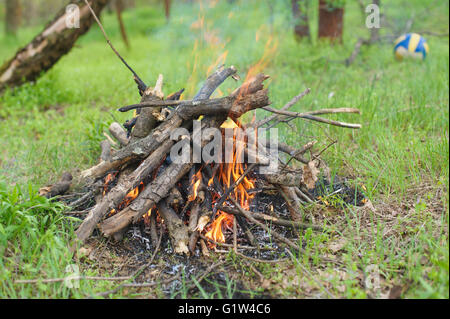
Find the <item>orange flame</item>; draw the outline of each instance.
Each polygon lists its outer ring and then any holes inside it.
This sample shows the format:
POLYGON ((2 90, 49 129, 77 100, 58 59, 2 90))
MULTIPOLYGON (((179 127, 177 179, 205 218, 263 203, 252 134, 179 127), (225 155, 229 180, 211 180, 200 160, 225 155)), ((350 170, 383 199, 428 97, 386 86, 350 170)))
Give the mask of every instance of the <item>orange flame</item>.
POLYGON ((225 241, 225 236, 223 232, 223 226, 225 226, 231 229, 233 225, 234 220, 234 216, 228 214, 220 211, 219 216, 215 219, 211 225, 211 229, 205 234, 206 237, 211 239, 217 242, 224 243, 225 241))
MULTIPOLYGON (((234 131, 233 138, 233 161, 230 163, 224 163, 220 164, 217 174, 218 180, 225 190, 229 188, 233 184, 242 176, 245 170, 244 163, 240 160, 243 154, 245 142, 245 135, 241 129, 242 125, 238 122, 235 123, 237 127, 234 131)), ((231 215, 219 210, 219 213, 217 217, 211 224, 209 230, 205 235, 208 238, 221 243, 225 242, 225 236, 223 232, 223 226, 225 225, 231 229, 234 222, 234 216, 231 215)), ((236 186, 230 196, 240 203, 241 206, 245 209, 249 209, 251 200, 255 196, 247 192, 255 187, 254 181, 250 177, 245 176, 239 185, 236 186)), ((208 185, 212 186, 216 174, 213 174, 212 178, 209 180, 208 185)), ((213 196, 213 202, 216 202, 220 195, 216 193, 213 196)))
POLYGON ((105 182, 103 188, 103 196, 105 196, 108 191, 108 187, 115 178, 118 173, 119 172, 114 172, 116 173, 112 173, 108 174, 106 178, 105 177, 105 182))
POLYGON ((202 179, 201 168, 195 175, 193 181, 192 179, 191 185, 193 185, 193 192, 189 195, 188 200, 189 202, 194 201, 197 197, 198 193, 198 189, 200 185, 202 179))

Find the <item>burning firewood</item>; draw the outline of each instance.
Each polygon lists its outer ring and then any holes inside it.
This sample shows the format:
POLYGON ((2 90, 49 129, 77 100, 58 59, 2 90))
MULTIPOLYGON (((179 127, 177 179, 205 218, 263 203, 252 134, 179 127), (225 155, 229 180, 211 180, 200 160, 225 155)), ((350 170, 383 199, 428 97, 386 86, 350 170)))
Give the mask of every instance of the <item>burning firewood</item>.
MULTIPOLYGON (((279 157, 273 159, 271 143, 253 143, 249 137, 257 131, 246 136, 241 129, 263 127, 300 118, 348 128, 359 128, 359 125, 327 120, 316 115, 332 113, 358 113, 355 109, 328 109, 303 113, 289 112, 289 108, 311 91, 307 89, 280 110, 269 108, 270 102, 263 82, 269 77, 261 74, 248 78, 243 84, 228 96, 216 99, 209 99, 215 90, 227 79, 237 74, 236 68, 222 66, 209 76, 192 100, 180 100, 183 90, 170 95, 164 100, 163 85, 163 75, 159 76, 154 88, 146 87, 140 79, 138 87, 141 99, 138 104, 121 107, 119 111, 137 110, 137 117, 133 117, 129 139, 124 130, 116 124, 111 125, 110 132, 120 143, 121 148, 109 154, 106 142, 100 164, 81 172, 80 180, 88 185, 102 181, 104 185, 95 203, 76 231, 77 238, 84 243, 97 227, 103 236, 121 238, 130 225, 143 222, 149 227, 151 239, 154 245, 167 230, 174 252, 180 254, 195 254, 199 238, 205 238, 212 243, 225 243, 233 233, 233 248, 238 251, 238 233, 243 234, 253 246, 259 249, 259 245, 252 233, 252 226, 256 225, 264 230, 269 229, 260 221, 270 221, 282 227, 321 229, 319 226, 303 225, 303 203, 314 201, 301 190, 308 189, 316 182, 319 172, 316 166, 317 154, 309 158, 306 154, 317 141, 312 141, 299 149, 280 143, 275 148, 304 164, 301 169, 289 169, 289 162, 270 174, 260 174, 258 168, 270 168, 271 162, 278 163, 279 157), (290 211, 290 220, 265 214, 252 212, 251 206, 257 184, 263 187, 275 189, 290 211), (254 109, 263 109, 273 114, 260 121, 245 125, 240 122, 241 116, 254 109), (174 146, 192 144, 193 148, 186 153, 188 160, 179 162, 173 156, 174 146), (211 142, 224 136, 225 145, 219 142, 220 148, 208 148, 211 142), (176 136, 172 133, 178 129, 183 132, 176 136), (205 153, 210 154, 207 161, 204 157, 205 153)), ((297 246, 292 241, 273 231, 274 238, 291 247, 297 246)), ((200 245, 203 254, 207 255, 205 242, 200 245)))

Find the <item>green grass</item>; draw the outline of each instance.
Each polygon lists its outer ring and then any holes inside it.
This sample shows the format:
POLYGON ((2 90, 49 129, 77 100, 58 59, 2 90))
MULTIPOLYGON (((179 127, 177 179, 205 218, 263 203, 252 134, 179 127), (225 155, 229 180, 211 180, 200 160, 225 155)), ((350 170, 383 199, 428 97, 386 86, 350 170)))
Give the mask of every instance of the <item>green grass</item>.
MULTIPOLYGON (((212 65, 227 51, 226 64, 236 66, 242 79, 271 47, 275 47, 264 72, 272 77, 269 82, 270 96, 274 107, 279 107, 309 86, 313 91, 292 109, 302 111, 330 107, 356 107, 362 111, 361 116, 349 115, 329 116, 343 121, 363 123, 363 129, 355 131, 297 120, 298 133, 285 126, 280 126, 279 137, 295 146, 301 146, 313 136, 320 141, 318 150, 337 138, 337 142, 323 154, 333 173, 350 177, 357 186, 364 186, 377 212, 357 210, 337 201, 326 207, 309 209, 313 216, 326 215, 325 221, 340 231, 331 235, 305 233, 302 238, 311 257, 331 253, 329 245, 344 237, 345 245, 337 253, 345 262, 346 276, 335 272, 332 266, 320 265, 318 259, 301 256, 303 263, 316 278, 335 296, 351 298, 366 298, 370 292, 363 287, 361 275, 369 265, 378 265, 383 289, 374 294, 379 297, 391 287, 397 285, 404 287, 402 297, 415 298, 448 298, 448 192, 449 130, 448 95, 449 47, 448 37, 426 37, 432 51, 425 61, 395 61, 390 43, 364 47, 351 68, 335 61, 349 57, 358 36, 368 36, 358 5, 352 2, 346 5, 344 45, 334 45, 318 40, 297 42, 293 37, 288 1, 275 1, 272 17, 266 1, 238 1, 237 7, 221 0, 216 6, 176 3, 170 24, 165 23, 162 7, 147 7, 126 11, 124 17, 131 43, 131 50, 127 51, 121 42, 115 16, 105 14, 102 22, 118 50, 150 86, 160 73, 164 74, 166 95, 185 86, 185 98, 193 96, 212 65), (201 30, 196 22, 203 17, 205 22, 201 30)), ((16 279, 65 277, 65 267, 74 260, 67 247, 73 232, 73 225, 62 217, 63 208, 35 196, 36 188, 57 179, 66 169, 74 173, 96 163, 103 131, 112 120, 125 121, 128 115, 115 112, 117 107, 138 101, 137 91, 129 73, 108 48, 98 28, 94 27, 68 55, 34 84, 27 84, 0 97, 0 179, 6 184, 0 190, 0 210, 2 245, 0 297, 79 297, 107 289, 110 284, 82 282, 82 291, 72 292, 60 284, 20 285, 12 283, 16 279), (32 185, 25 195, 18 189, 26 189, 32 185)), ((411 15, 418 14, 412 29, 446 32, 448 23, 448 1, 438 1, 425 15, 423 1, 385 1, 384 13, 397 30, 401 30, 411 15)), ((307 290, 323 292, 318 285, 299 268, 288 266, 268 267, 259 264, 259 271, 274 284, 268 293, 280 297, 308 296, 307 290), (282 283, 286 273, 306 281, 306 285, 282 283)), ((0 37, 0 61, 5 60, 40 31, 40 27, 21 29, 17 38, 0 37)), ((219 89, 224 95, 238 85, 229 80, 219 89)), ((254 275, 245 262, 237 259, 234 267, 254 275)), ((232 286, 211 295, 225 297, 234 290, 232 286)), ((211 296, 199 287, 197 297, 211 296)), ((383 28, 381 34, 391 34, 391 29, 383 28)), ((252 276, 249 285, 259 277, 252 276)), ((317 22, 317 16, 313 16, 311 23, 317 22)))

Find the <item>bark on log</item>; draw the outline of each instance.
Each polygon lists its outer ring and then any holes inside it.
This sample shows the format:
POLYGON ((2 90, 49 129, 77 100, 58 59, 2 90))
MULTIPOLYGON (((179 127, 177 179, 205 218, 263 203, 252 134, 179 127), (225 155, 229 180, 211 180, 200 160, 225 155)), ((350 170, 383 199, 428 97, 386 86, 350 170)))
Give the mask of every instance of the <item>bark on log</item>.
MULTIPOLYGON (((78 5, 80 14, 79 24, 79 28, 69 28, 66 22, 69 21, 72 13, 67 13, 65 7, 59 11, 54 20, 49 23, 40 34, 35 37, 28 45, 18 51, 15 56, 0 67, 0 92, 9 87, 15 87, 29 81, 33 81, 39 77, 39 75, 48 70, 64 55, 70 51, 78 38, 89 30, 94 20, 89 9, 82 0, 74 0, 70 3, 78 5)), ((92 8, 98 15, 109 0, 97 0, 92 2, 92 8)))
POLYGON ((290 187, 282 186, 280 184, 280 194, 282 195, 285 200, 292 219, 294 221, 301 221, 302 219, 302 206, 300 200, 297 196, 294 187, 290 187))
POLYGON ((114 138, 123 146, 124 146, 128 145, 129 141, 128 137, 126 132, 120 124, 116 122, 114 122, 110 125, 109 130, 109 131, 114 138))
MULTIPOLYGON (((141 110, 133 130, 131 136, 130 142, 134 142, 145 137, 149 135, 151 131, 155 128, 158 120, 157 116, 161 110, 161 108, 157 108, 152 110, 148 109, 141 110)), ((158 101, 163 99, 164 95, 162 92, 163 80, 163 76, 160 74, 154 88, 149 87, 145 90, 143 95, 141 99, 141 103, 151 101, 158 101)))
POLYGON ((169 234, 174 248, 174 252, 178 254, 189 254, 189 250, 188 247, 189 243, 189 239, 188 228, 178 216, 167 204, 165 200, 162 200, 157 206, 160 214, 168 228, 169 234))
POLYGON ((44 196, 47 198, 52 198, 59 195, 64 195, 69 189, 71 185, 73 179, 71 174, 67 172, 65 172, 62 176, 61 180, 58 182, 50 186, 41 188, 39 191, 40 196, 44 196))
POLYGON ((167 141, 162 144, 158 150, 153 153, 143 162, 139 166, 133 173, 127 176, 124 180, 119 183, 97 204, 94 207, 88 214, 83 222, 76 231, 76 234, 79 240, 84 241, 91 235, 96 226, 112 209, 116 209, 127 193, 139 185, 140 182, 159 166, 161 162, 164 158, 172 145, 170 141, 167 141))

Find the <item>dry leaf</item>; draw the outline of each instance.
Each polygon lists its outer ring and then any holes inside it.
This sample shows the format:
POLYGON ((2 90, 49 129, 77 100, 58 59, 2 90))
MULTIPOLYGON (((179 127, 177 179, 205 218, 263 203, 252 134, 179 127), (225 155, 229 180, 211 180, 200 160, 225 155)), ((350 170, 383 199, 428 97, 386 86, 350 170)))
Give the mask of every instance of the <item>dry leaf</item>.
POLYGON ((336 253, 342 249, 345 245, 347 241, 346 240, 345 238, 340 238, 339 240, 331 242, 328 246, 328 247, 332 252, 336 253))
POLYGON ((310 161, 309 163, 303 166, 302 183, 309 189, 313 189, 315 186, 315 184, 318 179, 318 174, 321 172, 317 169, 316 165, 316 161, 310 161))

